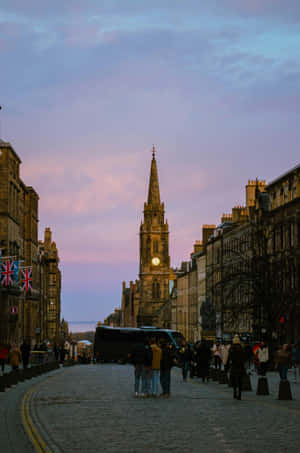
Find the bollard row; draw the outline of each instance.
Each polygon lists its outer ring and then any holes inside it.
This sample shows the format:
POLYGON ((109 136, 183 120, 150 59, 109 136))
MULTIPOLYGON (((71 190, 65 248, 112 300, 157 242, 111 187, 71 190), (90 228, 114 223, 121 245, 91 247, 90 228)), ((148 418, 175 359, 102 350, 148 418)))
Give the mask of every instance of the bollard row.
POLYGON ((28 379, 39 376, 40 375, 59 368, 59 362, 49 362, 44 364, 38 365, 25 369, 21 369, 13 371, 7 373, 0 377, 0 392, 5 392, 5 389, 13 386, 28 379))

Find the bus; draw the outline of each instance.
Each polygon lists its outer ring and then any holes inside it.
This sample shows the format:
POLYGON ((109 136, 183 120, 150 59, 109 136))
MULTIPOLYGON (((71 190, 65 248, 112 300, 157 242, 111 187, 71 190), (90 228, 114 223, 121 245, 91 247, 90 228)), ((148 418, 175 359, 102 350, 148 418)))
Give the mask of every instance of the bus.
POLYGON ((180 332, 168 329, 160 329, 153 327, 127 328, 120 328, 104 326, 100 326, 96 328, 94 343, 94 356, 97 361, 108 362, 121 362, 125 363, 128 359, 128 354, 132 353, 138 343, 144 343, 154 337, 158 341, 162 340, 173 346, 176 351, 180 348, 184 338, 180 332))

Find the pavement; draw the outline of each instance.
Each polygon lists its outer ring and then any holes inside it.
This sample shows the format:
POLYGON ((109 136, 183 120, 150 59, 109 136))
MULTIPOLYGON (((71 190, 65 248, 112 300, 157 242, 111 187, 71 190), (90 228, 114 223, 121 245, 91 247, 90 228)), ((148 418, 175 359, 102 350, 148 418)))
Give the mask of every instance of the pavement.
POLYGON ((251 376, 253 392, 243 392, 242 401, 233 400, 231 387, 213 382, 203 383, 196 378, 183 384, 179 368, 172 369, 171 399, 154 398, 134 398, 133 393, 133 367, 126 365, 100 364, 98 365, 81 365, 60 369, 26 382, 22 383, 0 395, 0 437, 1 453, 32 453, 32 451, 57 453, 66 452, 90 453, 94 452, 127 453, 169 452, 176 453, 202 452, 247 453, 291 453, 300 451, 300 384, 293 384, 293 373, 289 372, 293 397, 293 401, 278 401, 279 376, 273 372, 268 374, 270 396, 256 396, 255 391, 257 379, 256 375, 251 376), (21 417, 22 399, 25 394, 29 420, 38 434, 34 438, 40 440, 33 449, 24 430, 21 417))

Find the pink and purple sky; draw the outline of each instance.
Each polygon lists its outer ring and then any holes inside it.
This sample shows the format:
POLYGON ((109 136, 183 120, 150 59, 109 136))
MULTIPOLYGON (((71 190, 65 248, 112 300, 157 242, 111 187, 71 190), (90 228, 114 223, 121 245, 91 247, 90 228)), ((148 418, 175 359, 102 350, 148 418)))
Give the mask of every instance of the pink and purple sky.
POLYGON ((121 302, 121 281, 136 280, 138 269, 138 231, 147 194, 152 144, 156 145, 161 194, 170 228, 170 253, 173 267, 188 259, 195 239, 201 239, 202 223, 218 223, 223 212, 230 212, 232 205, 244 203, 244 187, 248 180, 258 178, 269 181, 299 163, 300 121, 300 1, 296 0, 56 0, 47 3, 36 0, 2 0, 0 6, 0 100, 1 138, 11 142, 23 161, 21 176, 26 184, 34 186, 40 196, 40 238, 45 227, 50 226, 59 249, 63 276, 62 315, 69 321, 103 320, 121 302))

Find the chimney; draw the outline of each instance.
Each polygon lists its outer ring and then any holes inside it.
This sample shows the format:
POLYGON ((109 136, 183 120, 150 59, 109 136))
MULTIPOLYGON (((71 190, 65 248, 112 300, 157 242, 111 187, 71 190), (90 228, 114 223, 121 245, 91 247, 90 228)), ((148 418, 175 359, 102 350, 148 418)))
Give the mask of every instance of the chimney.
POLYGON ((51 248, 52 236, 51 230, 48 226, 45 230, 44 238, 45 248, 49 249, 51 248))
POLYGON ((210 236, 213 234, 216 227, 216 225, 210 225, 204 224, 202 228, 202 235, 203 243, 204 247, 206 245, 208 241, 210 236))

